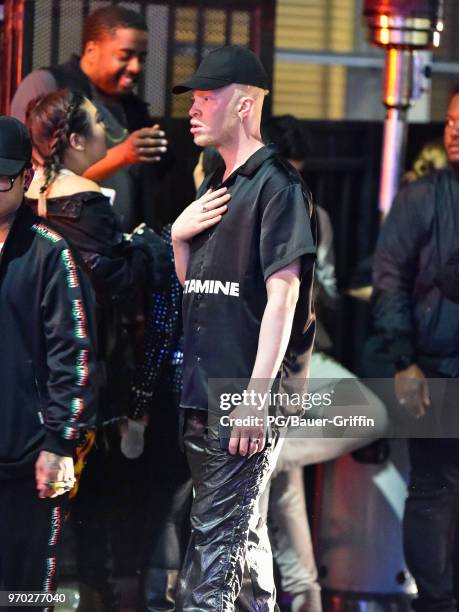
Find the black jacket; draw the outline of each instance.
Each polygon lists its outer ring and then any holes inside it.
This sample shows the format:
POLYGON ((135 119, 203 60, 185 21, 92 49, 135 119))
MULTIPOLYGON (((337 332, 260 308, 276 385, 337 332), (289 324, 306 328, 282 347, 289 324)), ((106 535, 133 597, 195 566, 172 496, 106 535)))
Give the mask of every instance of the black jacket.
POLYGON ((391 357, 395 363, 401 356, 409 358, 441 376, 459 376, 459 305, 448 299, 439 286, 438 277, 458 245, 459 227, 459 181, 450 167, 420 179, 403 189, 396 198, 392 209, 381 230, 374 261, 374 312, 376 328, 382 333, 391 357))
MULTIPOLYGON (((51 226, 61 233, 83 260, 96 293, 97 301, 100 306, 133 297, 133 293, 141 284, 146 282, 149 258, 147 253, 136 245, 126 241, 107 197, 96 191, 85 191, 68 196, 47 198, 47 219, 51 226)), ((37 200, 26 198, 27 202, 36 210, 37 200)))
POLYGON ((41 449, 70 457, 82 429, 94 421, 96 376, 93 343, 94 326, 92 294, 65 240, 32 212, 28 207, 23 205, 19 210, 1 253, 0 264, 0 352, 1 356, 0 379, 1 401, 0 454, 0 479, 20 476, 33 473, 33 465, 41 449))
MULTIPOLYGON (((459 249, 453 253, 451 257, 446 263, 443 269, 439 271, 437 279, 438 285, 440 289, 447 298, 459 304, 459 249)), ((459 242, 459 235, 458 237, 458 244, 459 242)))

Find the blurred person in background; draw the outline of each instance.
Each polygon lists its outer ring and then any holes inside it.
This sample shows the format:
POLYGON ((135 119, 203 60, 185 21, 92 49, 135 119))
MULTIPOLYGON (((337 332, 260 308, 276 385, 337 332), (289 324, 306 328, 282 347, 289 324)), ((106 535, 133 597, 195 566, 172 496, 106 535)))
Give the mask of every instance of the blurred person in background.
POLYGON ((407 184, 435 171, 444 168, 448 163, 448 156, 443 144, 441 141, 431 141, 433 142, 428 142, 422 147, 413 163, 412 167, 404 174, 402 182, 403 184, 407 184))

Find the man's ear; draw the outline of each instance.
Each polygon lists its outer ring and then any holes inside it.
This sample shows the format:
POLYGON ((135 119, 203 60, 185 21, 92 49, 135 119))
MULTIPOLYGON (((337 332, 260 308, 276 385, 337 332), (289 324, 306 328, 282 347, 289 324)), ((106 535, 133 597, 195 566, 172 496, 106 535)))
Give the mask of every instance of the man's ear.
POLYGON ((240 99, 238 113, 240 117, 246 117, 249 113, 255 102, 256 101, 252 98, 247 96, 245 96, 240 99))
POLYGON ((86 142, 85 137, 81 135, 75 133, 71 133, 69 139, 69 143, 72 148, 78 151, 84 151, 86 142))
POLYGON ((32 167, 24 170, 24 192, 26 192, 29 188, 34 176, 34 170, 32 167))
POLYGON ((88 41, 85 46, 83 53, 83 56, 87 59, 92 63, 96 63, 98 60, 99 51, 99 47, 96 41, 88 41))

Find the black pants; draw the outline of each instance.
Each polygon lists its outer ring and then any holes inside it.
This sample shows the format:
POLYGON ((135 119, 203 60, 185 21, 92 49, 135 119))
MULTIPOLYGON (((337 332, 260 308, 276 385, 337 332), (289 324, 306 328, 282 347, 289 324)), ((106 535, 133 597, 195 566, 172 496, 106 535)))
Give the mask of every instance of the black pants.
POLYGON ((193 481, 195 495, 191 511, 191 522, 192 534, 181 573, 177 601, 177 612, 232 612, 236 610, 256 610, 263 612, 276 610, 271 551, 267 532, 265 508, 269 491, 268 485, 280 447, 278 434, 266 447, 263 452, 248 459, 239 455, 233 456, 221 449, 217 428, 208 424, 207 413, 191 410, 186 415, 184 442, 193 481))
MULTIPOLYGON (((26 478, 0 481, 0 590, 15 591, 54 592, 57 587, 57 572, 67 496, 61 496, 51 499, 39 499, 34 476, 26 478)), ((52 610, 52 607, 40 606, 38 607, 24 607, 23 610, 52 610)), ((23 608, 11 607, 15 611, 23 608)))
POLYGON ((192 495, 192 487, 191 476, 186 457, 179 444, 179 419, 177 402, 171 393, 164 393, 157 399, 157 405, 151 418, 152 423, 146 431, 145 462, 147 468, 145 474, 145 484, 143 491, 142 506, 145 510, 144 558, 142 567, 170 570, 180 570, 189 536, 189 517, 192 495))
POLYGON ((415 609, 422 612, 457 612, 454 596, 453 561, 459 506, 459 439, 414 439, 409 441, 411 473, 404 520, 404 547, 407 564, 417 583, 419 598, 414 604, 415 609))
POLYGON ((191 476, 186 457, 179 445, 179 422, 177 400, 172 393, 164 392, 157 400, 151 419, 151 423, 146 432, 145 461, 147 468, 144 475, 143 497, 140 505, 144 510, 143 554, 141 569, 141 605, 139 609, 143 612, 155 612, 161 610, 175 610, 174 602, 178 575, 185 553, 190 531, 189 518, 192 496, 192 487, 191 476))

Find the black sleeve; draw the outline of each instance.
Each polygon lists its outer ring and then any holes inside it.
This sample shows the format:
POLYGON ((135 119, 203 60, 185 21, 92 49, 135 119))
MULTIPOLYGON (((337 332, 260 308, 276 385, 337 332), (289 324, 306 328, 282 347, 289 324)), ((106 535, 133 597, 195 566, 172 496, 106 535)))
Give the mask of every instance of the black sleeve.
POLYGON ((42 449, 62 455, 71 455, 80 431, 95 421, 97 382, 95 351, 91 338, 91 330, 94 326, 94 304, 91 293, 83 293, 80 280, 81 277, 72 254, 67 245, 61 240, 59 247, 54 249, 48 258, 46 268, 46 285, 42 293, 41 305, 49 376, 47 386, 49 400, 45 412, 46 437, 42 449))
POLYGON ((440 270, 437 279, 437 284, 443 294, 449 299, 454 302, 459 303, 459 250, 456 250, 446 262, 444 269, 440 270))
POLYGON ((316 247, 311 226, 309 211, 310 204, 309 199, 301 184, 294 183, 278 191, 269 201, 263 209, 261 224, 260 249, 260 256, 265 282, 269 276, 288 265, 298 258, 302 257, 302 273, 304 273, 315 257, 316 247))
POLYGON ((381 230, 374 258, 373 281, 373 308, 375 327, 382 335, 391 358, 394 362, 400 357, 406 357, 415 361, 415 333, 413 317, 413 294, 420 249, 431 227, 434 208, 434 189, 432 183, 413 184, 401 191, 396 198, 392 208, 381 230))
POLYGON ((131 297, 133 290, 147 280, 148 272, 148 255, 145 250, 133 244, 125 239, 108 199, 101 195, 96 195, 88 200, 72 201, 72 206, 55 208, 49 207, 50 221, 69 241, 74 249, 78 251, 86 264, 88 273, 98 294, 108 295, 112 299, 119 299, 131 297))

